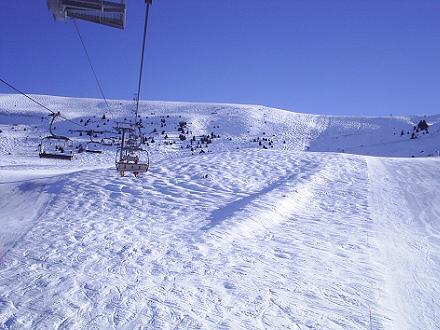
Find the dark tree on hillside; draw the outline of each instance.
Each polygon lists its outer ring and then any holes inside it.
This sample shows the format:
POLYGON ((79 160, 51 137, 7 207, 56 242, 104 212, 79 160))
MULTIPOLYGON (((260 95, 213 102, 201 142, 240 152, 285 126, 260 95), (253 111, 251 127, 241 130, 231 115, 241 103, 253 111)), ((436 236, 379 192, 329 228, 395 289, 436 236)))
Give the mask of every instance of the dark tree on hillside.
POLYGON ((429 126, 426 121, 427 120, 422 119, 424 120, 420 120, 417 126, 419 130, 426 130, 430 127, 429 126))

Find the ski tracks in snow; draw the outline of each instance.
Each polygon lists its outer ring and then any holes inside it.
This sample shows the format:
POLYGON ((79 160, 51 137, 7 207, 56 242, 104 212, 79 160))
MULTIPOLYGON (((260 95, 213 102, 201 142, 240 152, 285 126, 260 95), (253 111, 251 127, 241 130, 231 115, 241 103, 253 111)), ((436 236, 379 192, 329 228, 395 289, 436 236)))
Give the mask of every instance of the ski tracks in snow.
POLYGON ((376 258, 382 260, 382 275, 385 279, 383 292, 380 297, 381 309, 388 312, 390 318, 386 324, 389 329, 440 329, 440 319, 439 315, 440 305, 440 281, 438 275, 440 271, 440 195, 438 191, 438 172, 439 162, 435 159, 402 159, 368 158, 369 175, 372 181, 370 196, 371 213, 374 220, 372 230, 378 248, 376 258))
POLYGON ((142 327, 166 329, 217 328, 365 329, 370 327, 370 308, 374 329, 380 328, 389 321, 386 310, 378 302, 383 280, 377 269, 383 266, 375 257, 378 252, 368 234, 376 235, 370 214, 370 181, 365 158, 346 155, 294 152, 241 150, 236 152, 229 152, 170 160, 141 179, 115 177, 112 170, 83 171, 66 175, 57 196, 44 216, 4 258, 0 272, 0 325, 7 328, 133 328, 142 327))
MULTIPOLYGON (((222 283, 233 303, 231 312, 237 320, 242 319, 244 305, 249 309, 245 313, 249 318, 234 326, 272 328, 279 325, 295 328, 341 328, 364 329, 369 327, 369 307, 374 306, 380 281, 370 265, 371 250, 368 244, 367 232, 370 220, 368 209, 368 180, 365 161, 361 158, 341 155, 326 155, 317 162, 303 156, 292 169, 292 173, 256 192, 234 200, 214 210, 199 248, 210 265, 213 283, 222 283), (255 324, 254 319, 259 319, 261 323, 255 324), (254 307, 255 311, 249 310, 250 306, 254 307)), ((375 315, 376 325, 380 326, 383 316, 375 315)))

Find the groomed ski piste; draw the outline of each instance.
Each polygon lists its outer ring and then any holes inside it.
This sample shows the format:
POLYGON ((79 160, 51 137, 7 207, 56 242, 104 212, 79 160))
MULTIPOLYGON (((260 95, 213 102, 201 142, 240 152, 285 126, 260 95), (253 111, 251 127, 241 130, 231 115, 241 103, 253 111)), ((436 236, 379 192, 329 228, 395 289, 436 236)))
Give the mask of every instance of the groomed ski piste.
MULTIPOLYGON (((151 170, 138 178, 132 176, 120 177, 114 167, 115 147, 102 147, 103 154, 77 153, 72 161, 44 159, 37 157, 40 138, 48 135, 48 112, 19 95, 1 94, 0 104, 0 329, 138 329, 440 329, 440 116, 339 117, 295 113, 261 106, 141 101, 140 110, 145 134, 156 141, 149 143, 151 170), (421 119, 428 123, 430 132, 420 131, 410 139, 421 119), (186 122, 186 140, 177 139, 179 122, 186 122), (199 142, 204 135, 214 137, 209 144, 199 142)), ((34 95, 38 101, 71 120, 98 129, 132 117, 133 102, 112 100, 110 114, 101 100, 34 95)), ((70 122, 61 120, 55 130, 74 139, 76 146, 89 140, 73 130, 78 129, 70 122)))

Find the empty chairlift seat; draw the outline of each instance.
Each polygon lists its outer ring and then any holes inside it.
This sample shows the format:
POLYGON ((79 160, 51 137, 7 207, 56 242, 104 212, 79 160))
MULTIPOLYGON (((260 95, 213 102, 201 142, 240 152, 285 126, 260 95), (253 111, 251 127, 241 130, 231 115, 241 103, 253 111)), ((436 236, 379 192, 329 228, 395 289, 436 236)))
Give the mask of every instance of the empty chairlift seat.
POLYGON ((61 159, 70 160, 74 157, 74 153, 73 142, 69 138, 61 136, 47 136, 42 139, 39 148, 39 157, 44 158, 61 159))
POLYGON ((126 9, 125 0, 122 0, 118 2, 113 1, 93 0, 48 0, 47 4, 55 19, 62 20, 69 18, 78 19, 109 26, 121 29, 125 29, 125 23, 126 9))

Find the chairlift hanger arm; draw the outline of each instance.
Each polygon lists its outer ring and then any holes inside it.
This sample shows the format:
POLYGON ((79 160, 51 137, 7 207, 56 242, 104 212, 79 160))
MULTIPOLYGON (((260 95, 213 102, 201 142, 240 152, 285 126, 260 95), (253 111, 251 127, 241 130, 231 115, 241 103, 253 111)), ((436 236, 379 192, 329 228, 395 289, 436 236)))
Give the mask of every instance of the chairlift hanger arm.
POLYGON ((55 113, 50 114, 47 116, 52 117, 52 118, 50 122, 49 129, 50 134, 54 137, 56 137, 56 134, 53 132, 52 127, 54 122, 56 118, 56 117, 60 116, 60 112, 57 112, 55 113))
POLYGON ((145 17, 144 26, 143 39, 141 55, 140 71, 139 76, 138 87, 136 103, 136 110, 135 112, 136 116, 135 120, 138 121, 138 113, 139 107, 140 93, 142 80, 142 76, 144 59, 145 47, 147 35, 148 18, 149 14, 149 8, 151 4, 152 6, 152 0, 145 0, 146 6, 145 17))

